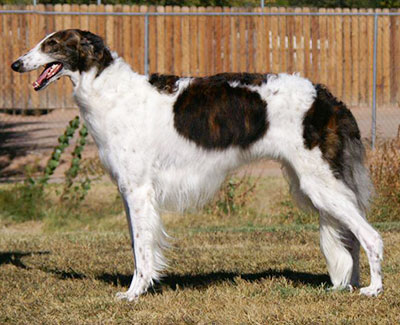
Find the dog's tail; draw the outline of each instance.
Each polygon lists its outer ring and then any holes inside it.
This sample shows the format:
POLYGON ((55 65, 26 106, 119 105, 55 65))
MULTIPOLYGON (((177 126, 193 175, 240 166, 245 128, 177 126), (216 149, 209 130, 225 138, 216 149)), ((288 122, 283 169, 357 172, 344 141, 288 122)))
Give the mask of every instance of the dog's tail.
MULTIPOLYGON (((371 197, 374 191, 366 163, 365 149, 361 139, 360 132, 356 120, 351 112, 344 103, 334 97, 324 85, 316 85, 317 95, 316 102, 324 108, 329 111, 331 115, 328 124, 331 122, 336 133, 333 143, 337 144, 334 156, 329 156, 329 150, 326 150, 327 158, 330 162, 333 170, 353 192, 357 200, 357 204, 360 211, 364 216, 368 209, 371 197)), ((325 134, 325 142, 322 143, 322 147, 329 147, 330 143, 329 134, 325 134)))
POLYGON ((346 184, 355 194, 360 211, 365 215, 368 209, 372 195, 374 191, 368 170, 365 163, 365 149, 361 140, 358 138, 344 137, 343 164, 343 179, 346 184))

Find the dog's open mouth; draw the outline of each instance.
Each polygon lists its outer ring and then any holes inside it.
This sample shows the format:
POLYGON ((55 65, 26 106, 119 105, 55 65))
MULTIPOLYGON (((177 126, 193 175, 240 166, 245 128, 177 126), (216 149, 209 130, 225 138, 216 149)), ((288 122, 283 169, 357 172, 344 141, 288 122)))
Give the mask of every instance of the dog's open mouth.
POLYGON ((57 62, 53 62, 46 65, 44 70, 33 84, 34 90, 36 91, 40 90, 47 85, 49 81, 61 71, 63 67, 62 63, 57 62))

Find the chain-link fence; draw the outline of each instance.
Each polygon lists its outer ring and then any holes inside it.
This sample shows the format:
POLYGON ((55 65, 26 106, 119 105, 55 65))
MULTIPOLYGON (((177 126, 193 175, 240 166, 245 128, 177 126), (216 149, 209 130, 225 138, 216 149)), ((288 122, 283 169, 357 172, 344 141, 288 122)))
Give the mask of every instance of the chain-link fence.
POLYGON ((248 9, 226 8, 176 7, 117 6, 73 5, 38 6, 26 8, 6 6, 0 7, 0 46, 3 57, 0 63, 0 157, 7 155, 13 159, 33 151, 45 151, 55 144, 57 136, 70 118, 78 113, 71 96, 72 87, 69 80, 61 80, 44 92, 34 93, 28 85, 35 78, 34 73, 25 75, 14 74, 8 66, 11 62, 42 38, 46 33, 65 28, 78 28, 90 30, 104 37, 107 44, 125 58, 137 72, 147 74, 156 72, 190 76, 203 76, 225 71, 270 72, 297 72, 317 83, 326 83, 333 93, 348 104, 358 121, 364 138, 373 146, 377 140, 396 136, 400 122, 400 76, 399 72, 400 48, 400 13, 378 10, 264 8, 248 9))

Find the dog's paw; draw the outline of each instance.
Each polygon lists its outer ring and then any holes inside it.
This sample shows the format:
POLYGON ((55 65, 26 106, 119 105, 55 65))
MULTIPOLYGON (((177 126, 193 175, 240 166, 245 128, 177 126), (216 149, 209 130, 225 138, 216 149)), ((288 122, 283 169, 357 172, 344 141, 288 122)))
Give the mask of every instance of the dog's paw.
POLYGON ((333 286, 328 289, 328 291, 347 291, 351 293, 354 291, 354 287, 352 285, 348 284, 349 285, 343 285, 333 286))
POLYGON ((138 299, 141 295, 146 293, 150 285, 150 283, 142 278, 139 278, 134 276, 132 280, 132 282, 129 289, 125 292, 118 292, 116 295, 116 299, 119 300, 127 300, 130 302, 138 300, 138 299))
POLYGON ((369 286, 360 289, 360 294, 363 295, 370 297, 375 297, 379 295, 379 293, 383 292, 383 290, 382 286, 369 286))
POLYGON ((135 293, 130 292, 130 290, 129 290, 125 292, 118 292, 115 297, 118 301, 126 300, 130 302, 138 300, 139 296, 138 294, 133 294, 135 293))

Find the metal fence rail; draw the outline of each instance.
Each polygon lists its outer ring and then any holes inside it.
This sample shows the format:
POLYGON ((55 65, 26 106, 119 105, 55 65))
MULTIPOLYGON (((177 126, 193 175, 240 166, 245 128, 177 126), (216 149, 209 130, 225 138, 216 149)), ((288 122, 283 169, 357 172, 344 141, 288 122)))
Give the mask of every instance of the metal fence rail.
MULTIPOLYGON (((265 2, 264 0, 260 0, 260 7, 263 8, 265 7, 265 2)), ((32 3, 35 7, 38 3, 38 1, 36 0, 32 0, 32 3)), ((96 0, 97 4, 97 5, 101 5, 102 4, 102 0, 96 0)))

